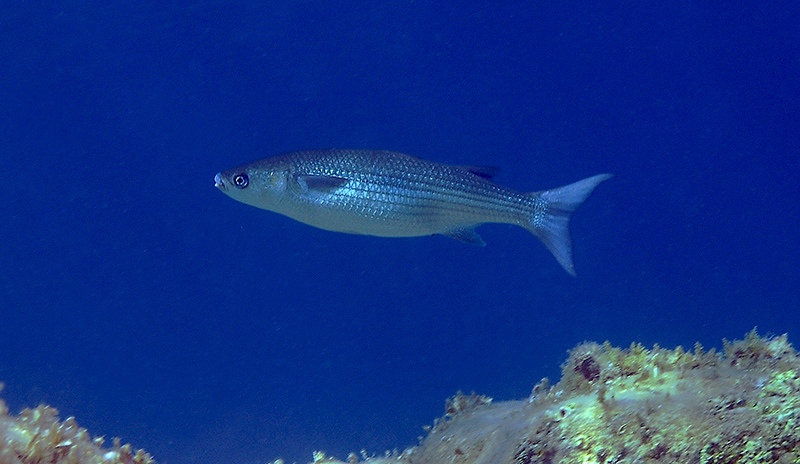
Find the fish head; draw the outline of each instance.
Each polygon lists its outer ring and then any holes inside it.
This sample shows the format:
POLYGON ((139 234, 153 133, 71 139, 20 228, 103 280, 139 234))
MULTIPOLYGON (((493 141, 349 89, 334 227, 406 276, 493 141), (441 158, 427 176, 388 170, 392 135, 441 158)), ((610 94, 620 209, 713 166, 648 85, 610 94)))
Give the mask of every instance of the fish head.
POLYGON ((278 163, 266 163, 262 162, 243 165, 215 174, 215 187, 233 199, 249 205, 268 210, 276 210, 280 202, 284 198, 287 186, 287 180, 289 175, 288 168, 278 163))

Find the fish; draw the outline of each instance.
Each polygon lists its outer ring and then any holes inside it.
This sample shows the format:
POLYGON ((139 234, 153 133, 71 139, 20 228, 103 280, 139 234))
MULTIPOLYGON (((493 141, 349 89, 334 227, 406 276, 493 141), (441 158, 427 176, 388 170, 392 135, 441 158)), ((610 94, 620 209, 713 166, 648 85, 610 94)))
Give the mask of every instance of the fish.
POLYGON ((382 237, 414 237, 440 234, 469 244, 484 246, 485 242, 474 230, 483 223, 511 224, 521 226, 540 239, 562 267, 571 275, 576 276, 569 225, 570 217, 600 183, 610 178, 612 174, 599 174, 559 188, 534 192, 517 192, 491 181, 498 170, 487 167, 447 165, 392 151, 335 149, 291 152, 248 163, 216 174, 215 186, 229 197, 249 205, 284 215, 311 226, 331 231, 382 237))

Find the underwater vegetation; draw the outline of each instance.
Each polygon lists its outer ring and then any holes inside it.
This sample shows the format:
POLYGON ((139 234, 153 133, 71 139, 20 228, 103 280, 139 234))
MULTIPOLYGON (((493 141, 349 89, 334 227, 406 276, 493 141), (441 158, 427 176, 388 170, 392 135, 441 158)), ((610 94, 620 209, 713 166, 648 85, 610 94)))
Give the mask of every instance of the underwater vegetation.
POLYGON ((114 439, 111 448, 103 447, 104 441, 102 437, 91 438, 86 429, 79 427, 74 418, 70 417, 63 421, 59 421, 57 409, 47 406, 41 405, 33 409, 26 408, 17 416, 8 415, 8 410, 4 402, 0 399, 0 464, 155 464, 154 460, 143 450, 133 450, 129 444, 121 445, 119 439, 114 439))
MULTIPOLYGON (((800 463, 800 358, 785 336, 762 338, 754 330, 742 340, 724 343, 724 352, 706 351, 698 343, 693 352, 682 349, 645 348, 638 343, 622 350, 609 344, 583 343, 571 350, 562 370, 562 379, 552 387, 546 378, 535 386, 530 397, 521 401, 494 402, 487 396, 457 394, 446 402, 445 416, 437 420, 418 446, 377 457, 350 455, 346 462, 364 462, 374 464, 578 464, 647 463, 735 464, 756 463, 800 463)), ((315 451, 313 464, 342 462, 315 451)))
MULTIPOLYGON (((651 350, 635 343, 626 349, 586 341, 570 351, 559 382, 553 386, 544 378, 525 400, 496 402, 484 395, 458 393, 445 402, 445 416, 436 420, 418 446, 378 456, 351 453, 345 462, 375 464, 623 464, 672 463, 701 464, 800 463, 800 358, 785 336, 763 338, 753 331, 742 340, 724 343, 724 351, 704 350, 698 343, 691 352, 679 347, 671 351, 655 345, 651 350)), ((71 418, 60 422, 55 408, 43 405, 22 411, 18 416, 9 415, 5 404, 0 400, 0 464, 153 464, 153 458, 142 450, 135 451, 115 438, 112 448, 103 448, 103 438, 93 438, 71 418)), ((312 456, 312 464, 344 463, 317 450, 312 456)), ((272 464, 285 464, 279 458, 272 464)))

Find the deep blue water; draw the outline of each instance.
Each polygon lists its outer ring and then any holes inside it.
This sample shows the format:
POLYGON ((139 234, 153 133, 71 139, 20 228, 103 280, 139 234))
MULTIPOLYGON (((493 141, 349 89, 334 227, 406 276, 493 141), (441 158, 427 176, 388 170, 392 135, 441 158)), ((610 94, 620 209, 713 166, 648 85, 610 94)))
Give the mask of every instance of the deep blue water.
POLYGON ((160 463, 261 463, 278 457, 305 462, 316 448, 341 457, 364 448, 371 453, 413 445, 456 390, 475 391, 501 400, 523 398, 544 375, 556 379, 567 350, 583 340, 717 346, 758 326, 760 333, 788 334, 800 344, 800 231, 798 178, 800 159, 800 18, 797 2, 465 2, 271 2, 31 2, 7 0, 0 7, 0 143, 4 190, 0 204, 0 381, 7 383, 1 394, 13 411, 45 401, 98 435, 118 436, 153 453, 160 463), (535 238, 520 228, 488 224, 478 230, 489 245, 479 249, 442 237, 387 239, 329 233, 233 201, 212 187, 215 172, 284 151, 332 147, 390 149, 445 163, 500 166, 499 183, 524 191, 551 188, 602 172, 615 172, 576 214, 572 225, 578 278, 569 277, 535 238))

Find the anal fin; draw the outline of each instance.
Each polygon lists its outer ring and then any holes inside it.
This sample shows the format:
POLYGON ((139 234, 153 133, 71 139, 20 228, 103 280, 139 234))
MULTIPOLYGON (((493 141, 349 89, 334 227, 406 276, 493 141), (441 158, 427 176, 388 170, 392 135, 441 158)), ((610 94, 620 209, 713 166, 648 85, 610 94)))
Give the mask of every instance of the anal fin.
POLYGON ((447 231, 441 232, 441 235, 469 244, 479 246, 485 246, 486 244, 484 240, 474 231, 476 225, 462 227, 451 229, 447 231))

